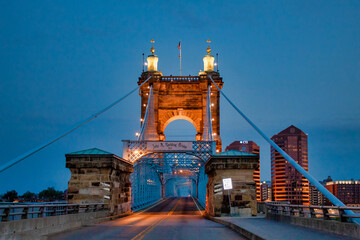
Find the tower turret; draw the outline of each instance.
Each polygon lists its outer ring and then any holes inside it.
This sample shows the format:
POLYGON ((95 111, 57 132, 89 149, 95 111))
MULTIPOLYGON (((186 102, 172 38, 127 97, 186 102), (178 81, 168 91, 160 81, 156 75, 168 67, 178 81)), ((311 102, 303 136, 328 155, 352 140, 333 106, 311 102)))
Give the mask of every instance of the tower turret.
MULTIPOLYGON (((154 56, 155 50, 153 44, 151 48, 150 52, 151 50, 151 56, 150 54, 147 58, 147 71, 150 72, 157 72, 158 66, 158 58, 155 54, 154 56)), ((152 43, 156 42, 152 39, 151 42, 152 43)))
POLYGON ((207 55, 205 55, 203 59, 204 67, 204 71, 202 71, 198 74, 201 75, 205 75, 209 73, 214 72, 214 60, 215 60, 214 56, 210 55, 211 51, 211 49, 209 45, 211 42, 208 38, 207 42, 208 42, 207 55))

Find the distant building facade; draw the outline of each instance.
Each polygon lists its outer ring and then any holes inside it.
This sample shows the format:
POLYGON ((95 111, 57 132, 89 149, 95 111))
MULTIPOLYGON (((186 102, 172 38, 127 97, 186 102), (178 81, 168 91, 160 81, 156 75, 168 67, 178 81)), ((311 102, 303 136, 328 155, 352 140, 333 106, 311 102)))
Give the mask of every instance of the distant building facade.
MULTIPOLYGON (((235 141, 225 148, 225 151, 234 150, 250 153, 254 153, 260 155, 260 148, 255 142, 251 141, 235 141)), ((259 159, 259 168, 254 171, 254 180, 256 184, 256 191, 257 201, 261 201, 260 179, 260 157, 259 159)))
POLYGON ((309 189, 310 205, 318 205, 320 206, 325 205, 326 201, 325 197, 314 185, 310 184, 309 189))
MULTIPOLYGON (((310 204, 313 205, 321 205, 319 206, 325 205, 329 205, 327 204, 327 200, 326 198, 316 187, 311 184, 310 183, 309 190, 310 204)), ((329 182, 333 181, 331 177, 329 175, 328 178, 323 180, 324 181, 320 181, 320 185, 321 184, 325 186, 327 182, 329 182)))
POLYGON ((269 181, 264 181, 260 183, 260 189, 261 197, 261 201, 272 201, 272 193, 271 182, 269 181))
MULTIPOLYGON (((272 187, 273 201, 288 201, 292 204, 307 205, 309 204, 309 181, 299 173, 291 164, 286 161, 284 157, 280 154, 271 146, 271 183, 272 187)), ((308 172, 308 148, 307 135, 297 127, 291 125, 291 126, 282 131, 271 138, 274 142, 308 172)))
MULTIPOLYGON (((360 204, 360 180, 358 181, 350 180, 352 181, 331 181, 326 183, 325 187, 342 202, 347 205, 354 205, 360 204)), ((331 205, 331 204, 327 199, 327 204, 331 205)))

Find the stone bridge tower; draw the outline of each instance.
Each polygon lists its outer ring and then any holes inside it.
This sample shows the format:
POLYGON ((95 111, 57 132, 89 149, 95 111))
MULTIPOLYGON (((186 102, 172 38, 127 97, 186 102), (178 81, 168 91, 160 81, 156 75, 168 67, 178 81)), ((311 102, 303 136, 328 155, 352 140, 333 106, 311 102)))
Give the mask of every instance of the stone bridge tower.
POLYGON ((197 132, 195 137, 196 141, 209 141, 205 136, 208 127, 206 123, 207 98, 208 88, 210 85, 210 91, 211 127, 213 139, 216 143, 217 152, 221 152, 220 121, 220 94, 208 76, 211 75, 217 85, 222 89, 223 81, 218 72, 214 71, 214 57, 210 54, 211 50, 208 46, 207 53, 203 59, 204 63, 204 71, 201 71, 198 76, 164 76, 158 69, 158 57, 154 54, 155 50, 152 46, 151 53, 147 59, 147 71, 143 72, 138 82, 139 86, 151 75, 151 79, 140 88, 141 104, 141 118, 142 124, 147 121, 143 140, 162 141, 166 139, 164 132, 168 124, 177 119, 183 119, 188 121, 193 124, 197 132), (147 104, 151 104, 148 114, 146 116, 147 104), (152 98, 149 102, 150 90, 152 85, 152 98))

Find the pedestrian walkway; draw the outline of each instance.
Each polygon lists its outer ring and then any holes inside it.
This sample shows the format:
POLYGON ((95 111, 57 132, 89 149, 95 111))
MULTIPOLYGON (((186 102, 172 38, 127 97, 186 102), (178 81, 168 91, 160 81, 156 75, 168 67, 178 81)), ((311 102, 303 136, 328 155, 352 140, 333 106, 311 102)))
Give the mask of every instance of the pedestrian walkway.
POLYGON ((275 221, 267 219, 263 216, 246 218, 238 217, 217 217, 212 219, 215 221, 221 223, 228 226, 241 233, 247 237, 251 239, 260 239, 283 240, 289 240, 287 239, 296 240, 300 239, 313 240, 337 240, 341 239, 346 240, 352 240, 356 239, 340 235, 334 234, 312 229, 280 222, 275 221))

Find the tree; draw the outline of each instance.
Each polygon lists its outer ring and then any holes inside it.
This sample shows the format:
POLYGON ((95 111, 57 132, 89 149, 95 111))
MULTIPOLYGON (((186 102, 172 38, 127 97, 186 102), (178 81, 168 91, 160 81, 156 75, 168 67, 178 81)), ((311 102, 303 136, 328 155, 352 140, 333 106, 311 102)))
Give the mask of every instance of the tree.
POLYGON ((41 191, 39 194, 39 198, 43 200, 51 200, 49 201, 56 200, 62 200, 64 195, 62 191, 58 191, 53 188, 54 187, 50 187, 45 190, 41 191))
POLYGON ((18 198, 18 193, 14 190, 10 190, 12 191, 7 191, 3 196, 4 201, 8 202, 12 202, 16 199, 18 198))
POLYGON ((36 199, 37 195, 36 197, 36 194, 29 191, 25 192, 22 196, 19 197, 22 198, 27 201, 30 201, 36 199))

